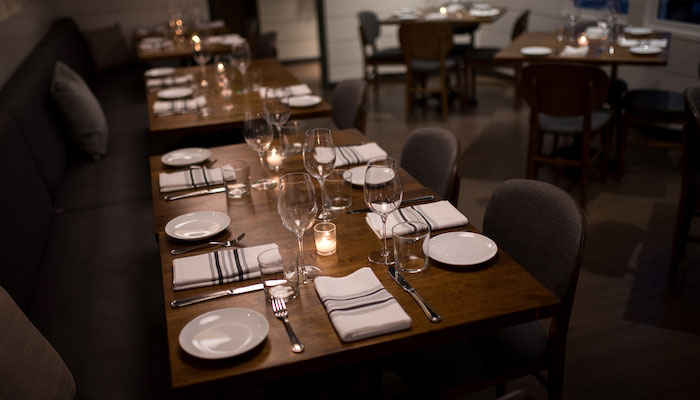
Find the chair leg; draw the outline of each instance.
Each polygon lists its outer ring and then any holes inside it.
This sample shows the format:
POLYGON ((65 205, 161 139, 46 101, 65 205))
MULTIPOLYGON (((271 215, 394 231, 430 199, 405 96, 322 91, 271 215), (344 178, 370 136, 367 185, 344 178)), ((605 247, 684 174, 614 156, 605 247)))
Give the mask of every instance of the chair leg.
POLYGON ((587 188, 589 179, 590 171, 590 133, 584 133, 582 144, 582 160, 581 171, 580 194, 580 198, 581 208, 585 210, 587 197, 587 188))
POLYGON ((690 201, 689 196, 692 191, 685 182, 683 182, 680 195, 678 209, 676 219, 676 223, 672 247, 671 256, 667 277, 667 284, 671 287, 675 283, 680 262, 685 249, 686 241, 691 222, 693 210, 693 201, 690 201))
POLYGON ((617 137, 617 179, 620 180, 624 171, 625 165, 626 150, 628 138, 628 133, 630 124, 629 117, 625 115, 622 119, 622 128, 619 133, 617 137))
POLYGON ((514 109, 518 111, 521 107, 522 101, 522 95, 520 85, 522 68, 519 64, 514 67, 514 109))
POLYGON ((603 181, 605 184, 607 181, 609 166, 609 151, 611 140, 612 132, 611 125, 607 125, 604 129, 602 133, 601 141, 603 153, 603 171, 602 175, 603 181))
POLYGON ((539 133, 536 127, 531 125, 529 138, 527 158, 526 167, 526 179, 536 179, 536 168, 534 159, 537 155, 540 144, 539 143, 539 133))
POLYGON ((413 105, 413 99, 414 95, 413 90, 413 77, 409 70, 406 74, 405 101, 405 114, 406 112, 405 118, 408 120, 412 111, 413 105))
POLYGON ((448 103, 448 86, 447 84, 448 76, 444 68, 441 71, 441 89, 442 117, 442 121, 446 121, 447 117, 448 103))

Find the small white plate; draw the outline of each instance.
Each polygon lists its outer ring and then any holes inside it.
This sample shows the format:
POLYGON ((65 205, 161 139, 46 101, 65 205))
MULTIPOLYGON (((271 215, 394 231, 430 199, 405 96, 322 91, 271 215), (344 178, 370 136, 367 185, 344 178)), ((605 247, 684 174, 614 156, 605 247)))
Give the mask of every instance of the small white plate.
POLYGON ((651 34, 654 31, 650 28, 646 27, 635 27, 632 26, 624 28, 624 33, 626 33, 633 36, 642 36, 651 34))
MULTIPOLYGON (((321 97, 313 95, 303 95, 299 96, 288 97, 288 101, 290 107, 299 108, 309 107, 314 106, 320 104, 322 100, 321 97)), ((281 101, 284 102, 284 100, 281 101)))
POLYGON ((636 46, 630 48, 630 52, 633 54, 642 55, 653 55, 661 53, 663 51, 662 48, 654 46, 636 46))
POLYGON ((166 89, 157 92, 157 97, 161 99, 168 100, 179 99, 191 96, 193 92, 192 88, 182 87, 175 87, 166 89))
POLYGON ((498 9, 492 8, 490 9, 473 9, 469 11, 469 15, 476 17, 489 17, 498 15, 501 11, 498 9))
POLYGON ((488 10, 492 9, 492 8, 491 4, 485 3, 474 3, 470 6, 474 9, 479 10, 488 10))
POLYGON ((211 152, 209 150, 202 148, 183 148, 164 154, 161 158, 162 163, 169 166, 180 167, 192 165, 200 163, 206 160, 211 156, 211 152))
POLYGON ((552 54, 552 49, 548 47, 540 46, 527 46, 529 47, 524 47, 520 49, 521 54, 528 56, 543 56, 552 54))
POLYGON ((449 232, 432 237, 428 243, 429 248, 428 253, 431 258, 439 262, 446 264, 460 266, 468 266, 480 264, 493 258, 496 254, 498 249, 496 243, 488 237, 477 233, 469 232, 449 232))
POLYGON ((205 359, 221 359, 231 357, 248 352, 264 341, 269 332, 269 323, 263 315, 254 310, 242 308, 224 308, 205 313, 197 317, 185 325, 179 336, 179 344, 184 351, 193 356, 205 359))
POLYGON ((367 167, 366 165, 362 165, 364 166, 360 166, 352 168, 348 170, 352 174, 351 177, 350 181, 353 185, 362 186, 364 185, 364 179, 367 167))
POLYGON ((144 75, 149 78, 156 78, 170 76, 174 74, 176 70, 174 69, 176 68, 168 67, 163 67, 159 68, 155 68, 145 71, 144 75))
POLYGON ((199 211, 178 216, 169 221, 165 227, 166 234, 173 238, 183 240, 198 240, 208 238, 221 232, 229 226, 230 222, 230 218, 226 214, 215 211, 199 211))

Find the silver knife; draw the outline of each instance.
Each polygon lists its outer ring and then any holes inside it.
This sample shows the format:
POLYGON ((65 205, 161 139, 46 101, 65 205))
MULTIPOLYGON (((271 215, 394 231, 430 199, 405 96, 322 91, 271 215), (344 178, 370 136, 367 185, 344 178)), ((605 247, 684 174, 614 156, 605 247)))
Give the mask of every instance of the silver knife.
POLYGON ((209 194, 224 192, 225 188, 223 187, 216 187, 218 188, 200 190, 179 195, 168 195, 164 196, 164 200, 169 201, 185 198, 202 195, 209 194))
POLYGON ((436 323, 440 322, 442 320, 440 315, 431 308, 417 293, 411 286, 395 268, 395 267, 389 264, 388 270, 389 275, 406 291, 410 294, 419 305, 426 315, 431 322, 436 323))
MULTIPOLYGON (((432 195, 425 195, 427 196, 422 196, 415 198, 408 199, 401 202, 401 206, 402 206, 419 202, 431 200, 433 200, 436 198, 432 195)), ((364 209, 359 209, 346 211, 346 214, 366 213, 372 211, 368 208, 362 208, 364 209)))
POLYGON ((221 297, 246 293, 263 289, 263 283, 259 283, 234 289, 224 290, 202 295, 196 296, 189 298, 179 300, 175 300, 171 302, 171 308, 177 308, 201 302, 210 300, 221 297))

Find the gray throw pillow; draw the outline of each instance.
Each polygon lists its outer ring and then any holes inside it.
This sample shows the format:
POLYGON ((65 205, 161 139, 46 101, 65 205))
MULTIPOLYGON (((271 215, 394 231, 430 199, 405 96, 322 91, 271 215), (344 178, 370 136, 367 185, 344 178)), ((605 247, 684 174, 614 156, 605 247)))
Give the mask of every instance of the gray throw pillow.
POLYGON ((100 104, 84 80, 74 71, 64 63, 57 61, 55 65, 51 87, 51 94, 60 111, 68 134, 72 141, 94 161, 98 161, 106 155, 108 139, 108 130, 105 116, 100 104))

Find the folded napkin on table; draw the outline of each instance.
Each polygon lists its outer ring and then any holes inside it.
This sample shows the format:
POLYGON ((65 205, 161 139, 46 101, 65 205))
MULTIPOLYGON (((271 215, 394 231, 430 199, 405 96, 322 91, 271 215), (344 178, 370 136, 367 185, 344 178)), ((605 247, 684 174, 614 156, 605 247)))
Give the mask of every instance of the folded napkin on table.
POLYGON ((429 13, 424 16, 424 19, 428 21, 435 20, 443 20, 447 18, 447 14, 439 13, 429 13))
POLYGON ((208 43, 217 43, 232 46, 236 46, 246 42, 246 39, 237 34, 226 34, 224 35, 217 35, 209 37, 207 40, 208 43))
POLYGON ((589 50, 589 46, 583 46, 577 47, 566 45, 565 47, 559 54, 560 57, 581 57, 587 55, 589 50))
POLYGON ((261 252, 278 247, 276 244, 267 244, 247 248, 227 249, 173 260, 173 284, 174 290, 181 290, 199 287, 230 283, 236 281, 251 279, 260 277, 260 273, 257 258, 261 252))
POLYGON ((217 167, 212 169, 206 168, 188 168, 187 170, 169 173, 160 172, 159 176, 159 182, 160 192, 166 192, 210 186, 223 184, 223 180, 221 168, 217 167))
MULTIPOLYGON (((399 223, 409 221, 419 221, 427 223, 432 231, 460 226, 468 224, 468 218, 462 214, 451 204, 447 200, 425 204, 401 208, 388 215, 386 223, 386 231, 388 239, 392 234, 392 228, 399 223)), ((366 215, 367 223, 377 236, 381 239, 383 238, 383 224, 379 215, 371 212, 366 215)), ((402 233, 409 233, 407 228, 407 231, 402 233)))
MULTIPOLYGON (((298 84, 296 85, 292 85, 288 87, 291 96, 295 97, 296 96, 301 96, 313 93, 307 84, 298 84)), ((265 93, 266 87, 259 88, 260 97, 264 99, 265 97, 265 93)))
POLYGON ((336 156, 335 167, 365 163, 374 158, 387 156, 387 153, 377 144, 373 142, 359 145, 345 146, 336 146, 336 156))
POLYGON ((181 86, 186 85, 194 81, 194 77, 192 73, 173 77, 174 76, 169 76, 161 78, 150 78, 146 80, 146 85, 148 89, 155 89, 165 87, 177 86, 181 86))
POLYGON ((484 17, 495 16, 499 14, 501 10, 494 8, 490 8, 492 9, 471 9, 469 12, 471 16, 480 17, 484 17))
POLYGON ((149 37, 142 39, 139 43, 139 48, 144 51, 155 50, 159 50, 162 48, 172 45, 172 41, 162 37, 149 37))
POLYGON ((620 37, 618 40, 618 44, 623 47, 633 47, 641 45, 642 43, 647 44, 650 46, 663 48, 667 47, 668 43, 668 39, 628 39, 624 37, 620 37))
POLYGON ((346 343, 401 330, 409 329, 412 321, 395 299, 383 286, 370 267, 363 267, 349 275, 339 278, 323 276, 316 278, 314 282, 318 294, 340 339, 346 343))
POLYGON ((153 105, 153 112, 157 115, 169 115, 179 113, 183 113, 196 111, 206 106, 206 100, 205 96, 199 96, 192 99, 183 99, 168 101, 155 101, 153 105))

